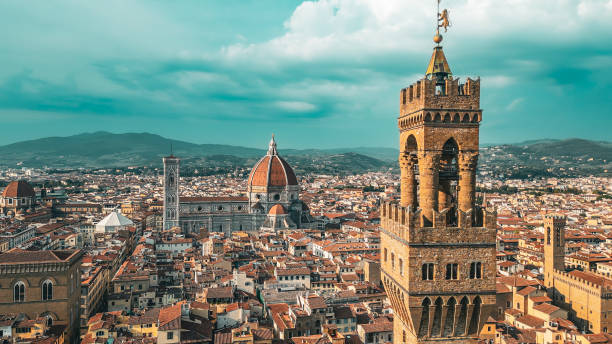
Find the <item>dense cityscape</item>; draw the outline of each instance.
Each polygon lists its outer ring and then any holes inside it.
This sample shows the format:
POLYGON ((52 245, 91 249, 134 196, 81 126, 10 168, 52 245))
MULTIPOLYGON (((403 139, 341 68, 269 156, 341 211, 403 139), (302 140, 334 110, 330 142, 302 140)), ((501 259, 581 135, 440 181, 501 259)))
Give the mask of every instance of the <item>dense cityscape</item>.
MULTIPOLYGON (((2 180, 11 181, 3 190, 1 203, 4 214, 0 239, 2 277, 2 337, 30 343, 69 342, 80 338, 83 343, 107 342, 109 338, 125 343, 166 342, 217 343, 292 341, 296 343, 315 343, 323 337, 365 344, 391 342, 394 313, 381 286, 380 261, 380 201, 399 199, 399 176, 387 171, 345 176, 317 175, 299 176, 300 198, 308 206, 310 217, 307 227, 290 227, 256 231, 212 231, 203 226, 197 232, 185 233, 178 228, 163 229, 163 170, 151 175, 105 170, 62 172, 23 168, 2 171, 2 180), (65 271, 48 273, 51 288, 46 292, 41 272, 22 267, 65 264, 65 271), (17 267, 25 288, 14 295, 12 283, 17 267), (14 299, 13 308, 5 301, 14 299), (41 251, 49 254, 27 254, 41 251)), ((609 303, 589 300, 586 318, 554 306, 543 290, 544 215, 553 212, 566 216, 566 264, 598 274, 588 283, 609 287, 612 268, 612 191, 609 177, 519 180, 494 178, 484 166, 479 174, 477 200, 497 209, 496 304, 500 316, 489 333, 505 341, 539 342, 536 338, 561 336, 566 342, 599 343, 598 338, 605 338, 609 303)), ((181 198, 202 195, 218 199, 245 196, 249 172, 237 171, 233 174, 181 178, 181 198)))
MULTIPOLYGON (((0 344, 126 343, 279 344, 612 344, 612 142, 580 139, 543 139, 514 144, 485 145, 481 141, 481 122, 488 117, 495 128, 504 127, 499 112, 511 113, 526 100, 522 95, 507 104, 492 105, 496 91, 514 83, 513 77, 489 74, 489 78, 454 76, 441 44, 452 22, 438 0, 432 53, 423 76, 403 72, 397 117, 398 148, 287 149, 272 133, 266 148, 190 143, 147 133, 113 133, 105 131, 16 142, 0 148, 0 344), (492 90, 481 107, 481 89, 492 90)), ((267 96, 263 79, 235 82, 226 71, 216 76, 208 70, 237 67, 239 59, 215 65, 210 54, 183 63, 197 54, 180 47, 178 56, 149 73, 138 58, 138 66, 92 63, 112 76, 107 80, 82 72, 111 95, 110 78, 133 91, 145 84, 127 79, 129 73, 145 75, 145 79, 189 66, 178 82, 164 76, 148 87, 144 108, 106 94, 84 106, 85 92, 65 96, 53 86, 52 100, 39 104, 27 97, 48 86, 27 74, 27 82, 11 81, 8 88, 19 90, 0 99, 0 111, 11 97, 35 110, 69 107, 71 113, 118 115, 101 127, 121 128, 123 116, 160 111, 184 127, 197 125, 187 115, 190 99, 161 89, 185 87, 199 99, 204 89, 198 82, 214 85, 214 94, 195 112, 218 111, 217 116, 239 113, 244 104, 254 112, 269 108, 250 104, 253 99, 267 96), (157 109, 159 99, 172 100, 168 109, 157 109), (248 83, 246 94, 231 93, 248 83)), ((290 118, 292 126, 311 135, 325 136, 305 123, 328 118, 322 104, 341 102, 330 98, 317 103, 270 97, 283 114, 260 122, 276 124, 290 118)), ((321 1, 301 3, 293 13, 310 19, 284 22, 285 29, 311 27, 317 5, 333 16, 346 16, 347 8, 321 1)), ((267 43, 280 51, 291 50, 290 39, 308 44, 299 30, 267 43)), ((250 55, 257 44, 238 44, 220 49, 229 56, 268 56, 266 52, 250 55)), ((285 84, 291 79, 271 72, 282 69, 273 61, 263 67, 247 66, 285 84)), ((228 135, 241 136, 240 130, 249 126, 251 113, 239 115, 240 126, 221 125, 228 135)), ((501 61, 494 68, 519 65, 528 70, 544 68, 530 60, 501 61)), ((363 70, 348 72, 342 71, 324 80, 361 78, 363 70)), ((479 66, 465 64, 466 56, 480 55, 472 49, 456 54, 460 68, 479 66)), ((315 67, 297 88, 301 93, 317 80, 315 67)), ((324 87, 317 94, 350 93, 348 88, 324 87)), ((76 68, 64 77, 75 85, 83 83, 76 68)), ((610 60, 598 56, 584 63, 607 67, 610 60)), ((581 2, 577 16, 599 12, 581 2)), ((341 112, 370 111, 362 102, 341 112)), ((356 15, 363 21, 374 12, 393 12, 390 7, 356 15)), ((410 30, 385 26, 385 36, 410 30)), ((469 17, 485 7, 456 12, 469 17)), ((392 85, 389 74, 379 73, 376 78, 392 85)), ((363 95, 363 102, 378 103, 377 96, 363 95)), ((553 94, 564 94, 561 86, 555 85, 553 94)), ((349 113, 343 121, 360 122, 349 113)), ((249 130, 244 142, 259 134, 249 130)), ((113 42, 125 34, 117 28, 113 42)), ((540 71, 536 79, 553 79, 540 71)), ((356 21, 352 10, 345 24, 356 21)), ((31 111, 23 116, 43 120, 31 111)), ((240 43, 248 40, 238 33, 240 43)))

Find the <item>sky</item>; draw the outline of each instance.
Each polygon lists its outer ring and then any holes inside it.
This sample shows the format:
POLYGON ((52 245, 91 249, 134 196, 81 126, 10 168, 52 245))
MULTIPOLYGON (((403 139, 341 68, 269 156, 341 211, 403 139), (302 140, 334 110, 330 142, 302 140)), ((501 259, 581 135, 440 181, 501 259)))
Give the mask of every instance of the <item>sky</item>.
MULTIPOLYGON (((323 148, 369 146, 398 147, 399 91, 423 76, 433 48, 436 11, 435 0, 319 0, 315 1, 271 0, 180 0, 31 1, 5 0, 0 2, 0 110, 1 144, 49 136, 65 136, 94 131, 127 132, 147 132, 196 143, 213 143, 265 148, 271 134, 275 132, 279 148, 323 148)), ((443 0, 441 6, 449 9, 451 25, 442 43, 454 77, 481 77, 481 143, 509 143, 546 138, 581 138, 612 141, 612 0, 443 0)))

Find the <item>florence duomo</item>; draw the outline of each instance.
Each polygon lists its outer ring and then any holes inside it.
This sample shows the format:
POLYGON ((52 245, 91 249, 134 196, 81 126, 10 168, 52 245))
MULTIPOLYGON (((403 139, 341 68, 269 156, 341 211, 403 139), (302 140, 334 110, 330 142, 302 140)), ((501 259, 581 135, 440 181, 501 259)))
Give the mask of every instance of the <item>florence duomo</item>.
POLYGON ((612 4, 610 0, 475 0, 272 0, 182 1, 111 0, 23 2, 0 0, 0 62, 0 344, 571 344, 612 344, 612 151, 609 95, 612 88, 612 4))
POLYGON ((177 226, 186 233, 199 233, 202 228, 212 232, 221 232, 229 234, 233 231, 257 231, 261 229, 279 230, 297 228, 308 228, 309 222, 308 208, 299 199, 300 187, 296 176, 292 168, 283 158, 278 155, 276 142, 273 134, 267 154, 258 161, 252 169, 248 178, 247 197, 180 197, 179 169, 180 159, 172 155, 164 158, 164 219, 163 228, 168 229, 177 226))

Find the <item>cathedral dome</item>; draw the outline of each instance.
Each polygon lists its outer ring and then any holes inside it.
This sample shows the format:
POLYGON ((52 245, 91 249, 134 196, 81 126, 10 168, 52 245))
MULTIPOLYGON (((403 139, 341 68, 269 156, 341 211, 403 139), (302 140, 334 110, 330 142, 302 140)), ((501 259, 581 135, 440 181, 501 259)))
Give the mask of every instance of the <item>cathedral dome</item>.
POLYGON ((268 214, 271 215, 286 215, 287 213, 284 208, 281 204, 276 204, 269 210, 268 214))
POLYGON ((35 196, 35 192, 31 185, 25 181, 19 180, 21 181, 14 181, 8 184, 2 193, 2 197, 7 198, 33 197, 35 196))
POLYGON ((283 187, 291 185, 298 185, 296 176, 293 170, 285 160, 279 156, 276 150, 276 144, 273 136, 269 146, 268 153, 255 164, 249 176, 248 185, 250 187, 254 186, 259 187, 283 187))

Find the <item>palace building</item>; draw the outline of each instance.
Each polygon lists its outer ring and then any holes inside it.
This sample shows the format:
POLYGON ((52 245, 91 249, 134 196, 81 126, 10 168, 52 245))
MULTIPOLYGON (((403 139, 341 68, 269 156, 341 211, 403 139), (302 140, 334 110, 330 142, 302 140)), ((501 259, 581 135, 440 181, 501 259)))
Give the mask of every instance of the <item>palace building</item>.
POLYGON ((297 178, 292 168, 283 158, 278 155, 276 141, 272 136, 267 154, 256 163, 249 174, 246 196, 242 197, 229 196, 225 197, 180 197, 179 172, 180 159, 174 156, 164 157, 164 230, 177 226, 181 228, 185 233, 199 233, 201 228, 205 228, 211 232, 223 232, 228 234, 234 231, 255 231, 261 228, 275 230, 297 228, 309 221, 308 207, 299 199, 300 188, 297 178))
POLYGON ((550 214, 545 216, 544 223, 545 232, 544 253, 544 283, 549 296, 556 306, 568 311, 569 319, 573 321, 581 331, 596 333, 609 333, 612 328, 612 317, 608 318, 612 311, 612 280, 605 276, 591 271, 567 270, 565 263, 565 229, 566 217, 558 215, 550 214))
POLYGON ((78 334, 80 309, 79 305, 81 281, 79 268, 84 251, 78 250, 62 250, 28 251, 16 248, 0 254, 0 313, 25 313, 29 320, 44 318, 48 325, 62 325, 67 336, 73 341, 78 334))
POLYGON ((442 38, 438 32, 434 40, 438 45, 434 47, 425 77, 400 92, 400 114, 398 120, 400 136, 401 202, 388 202, 381 205, 381 277, 394 311, 394 343, 470 343, 476 340, 481 328, 489 316, 494 315, 496 302, 495 264, 496 242, 496 215, 494 211, 475 206, 475 184, 479 146, 479 125, 483 115, 480 106, 480 79, 468 79, 462 84, 453 76, 440 43, 442 38))

